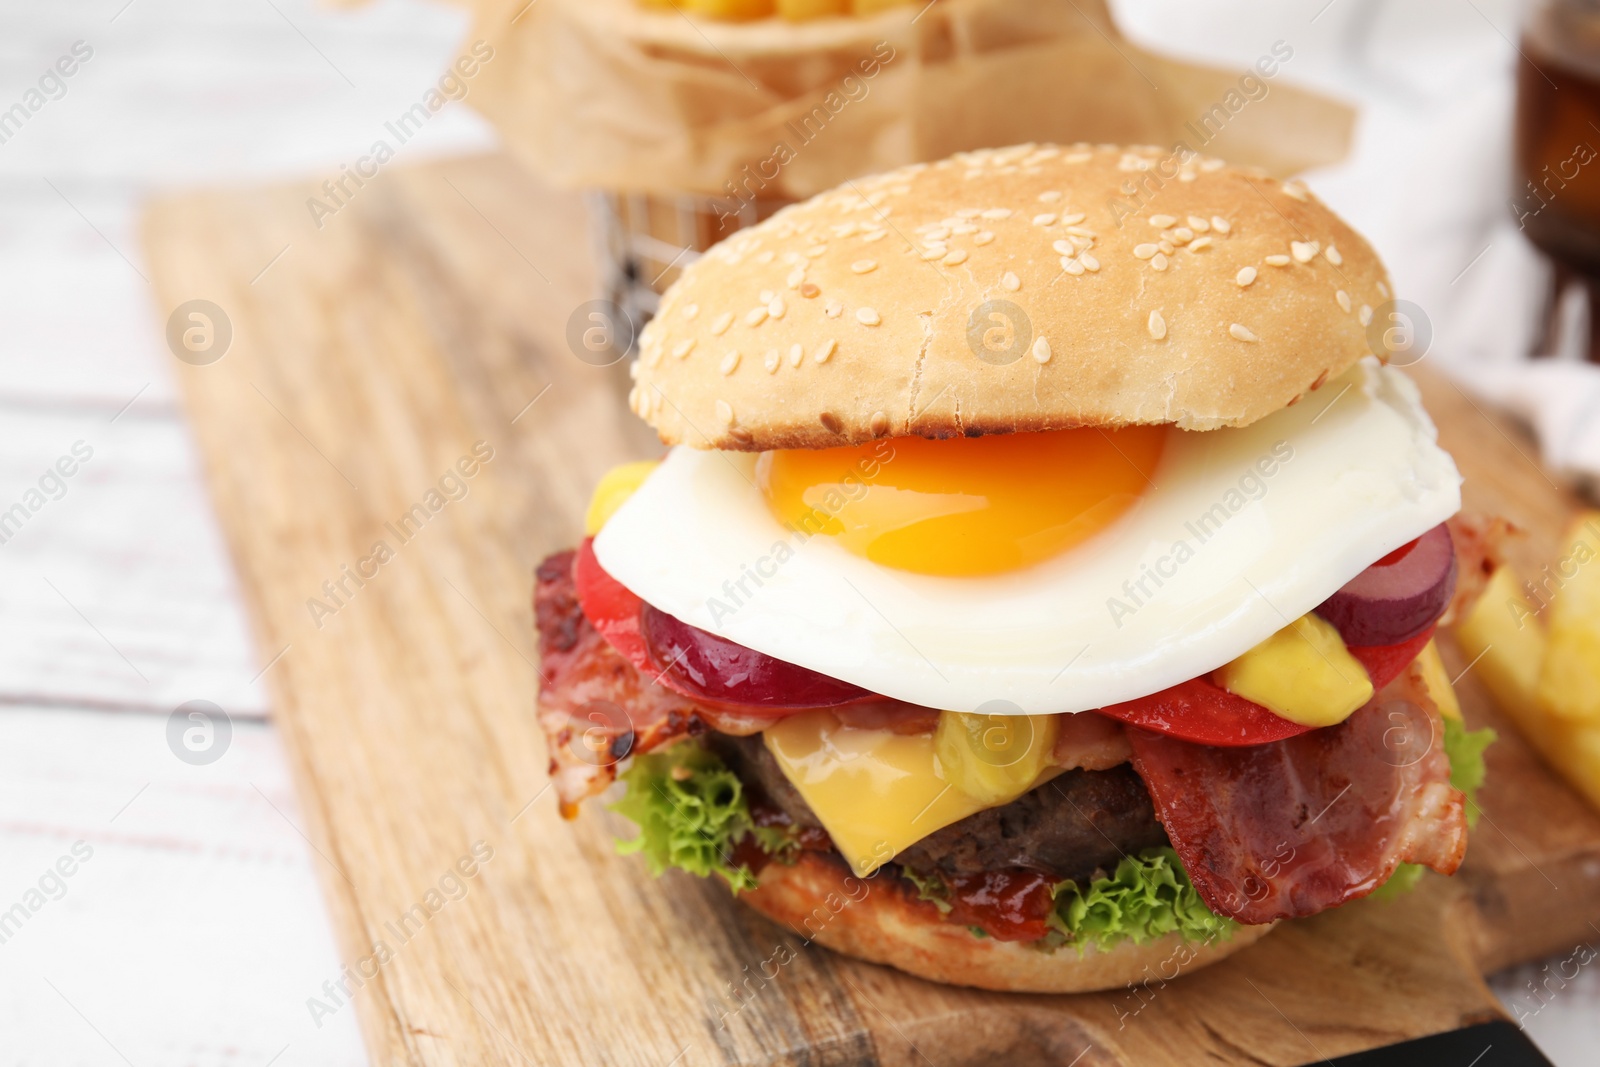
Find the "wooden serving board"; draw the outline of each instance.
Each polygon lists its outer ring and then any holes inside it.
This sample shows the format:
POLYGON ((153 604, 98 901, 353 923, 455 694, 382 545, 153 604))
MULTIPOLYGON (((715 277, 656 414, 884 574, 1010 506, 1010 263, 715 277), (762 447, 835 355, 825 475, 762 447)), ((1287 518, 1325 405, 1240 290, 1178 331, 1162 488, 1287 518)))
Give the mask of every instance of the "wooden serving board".
MULTIPOLYGON (((547 552, 573 544, 591 484, 609 465, 659 450, 622 405, 623 372, 578 361, 563 340, 569 314, 591 296, 585 215, 577 198, 550 193, 498 157, 387 171, 316 230, 306 207, 311 185, 192 195, 155 204, 145 226, 163 322, 179 303, 202 297, 224 308, 233 332, 226 356, 207 367, 175 362, 246 597, 269 684, 345 958, 361 979, 355 998, 375 1064, 1074 1064, 1304 1063, 1498 1016, 1480 973, 1589 939, 1600 916, 1600 821, 1505 728, 1468 672, 1460 687, 1470 720, 1502 725, 1467 872, 1453 881, 1435 878, 1398 903, 1364 901, 1282 929, 1201 977, 1082 997, 1008 996, 937 986, 813 947, 734 903, 719 884, 671 875, 658 882, 610 845, 629 826, 593 803, 570 825, 558 817, 532 712, 537 679, 529 601, 532 569, 547 552), (446 478, 479 441, 493 453, 469 478, 446 478)), ((1445 437, 1467 474, 1469 505, 1504 512, 1532 531, 1519 553, 1530 571, 1547 558, 1570 500, 1527 459, 1528 442, 1435 377, 1421 374, 1445 437)))

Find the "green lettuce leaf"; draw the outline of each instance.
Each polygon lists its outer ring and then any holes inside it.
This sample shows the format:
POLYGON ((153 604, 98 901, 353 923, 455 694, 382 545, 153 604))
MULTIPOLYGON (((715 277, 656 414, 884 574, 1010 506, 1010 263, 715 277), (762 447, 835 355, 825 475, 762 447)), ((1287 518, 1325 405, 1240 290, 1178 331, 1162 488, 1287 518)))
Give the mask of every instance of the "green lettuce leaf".
POLYGON ((1086 887, 1073 882, 1059 883, 1055 888, 1055 910, 1049 923, 1083 951, 1092 943, 1106 949, 1127 938, 1139 944, 1175 931, 1192 941, 1208 941, 1230 937, 1237 924, 1211 911, 1203 902, 1173 849, 1163 846, 1123 858, 1111 876, 1096 878, 1086 887))
POLYGON ((634 839, 617 841, 619 854, 642 853, 653 875, 659 875, 672 866, 701 877, 718 874, 737 892, 754 888, 757 880, 747 866, 732 862, 733 849, 745 836, 753 834, 765 851, 781 857, 795 846, 783 828, 756 826, 751 817, 741 781, 717 756, 694 742, 683 742, 663 750, 637 756, 619 777, 628 790, 610 809, 634 822, 641 832, 634 839))
POLYGON ((948 889, 940 878, 933 876, 926 876, 908 868, 900 867, 900 875, 916 889, 917 899, 934 904, 942 914, 947 914, 953 909, 948 899, 948 889))
POLYGON ((1466 795, 1468 827, 1476 827, 1480 812, 1476 800, 1477 792, 1486 779, 1485 751, 1497 738, 1496 732, 1489 728, 1469 732, 1462 722, 1453 718, 1444 718, 1444 750, 1451 764, 1451 785, 1466 795))
MULTIPOLYGON (((1497 738, 1496 732, 1489 728, 1469 732, 1461 721, 1452 717, 1444 717, 1443 749, 1451 765, 1451 785, 1467 797, 1467 820, 1469 828, 1477 825, 1480 813, 1476 800, 1477 792, 1486 779, 1485 751, 1497 738)), ((1411 891, 1419 884, 1428 868, 1417 864, 1401 863, 1388 881, 1371 895, 1383 899, 1390 899, 1411 891)))

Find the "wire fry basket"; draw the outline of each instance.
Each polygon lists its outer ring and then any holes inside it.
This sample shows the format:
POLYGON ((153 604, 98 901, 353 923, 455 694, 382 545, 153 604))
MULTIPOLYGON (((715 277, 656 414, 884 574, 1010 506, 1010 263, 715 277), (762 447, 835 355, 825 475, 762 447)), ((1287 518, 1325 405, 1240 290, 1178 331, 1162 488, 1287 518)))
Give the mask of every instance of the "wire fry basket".
POLYGON ((597 190, 588 195, 602 299, 614 305, 632 323, 632 338, 655 315, 661 295, 679 276, 684 268, 713 246, 740 229, 753 225, 794 201, 784 198, 739 199, 691 194, 625 193, 597 190))

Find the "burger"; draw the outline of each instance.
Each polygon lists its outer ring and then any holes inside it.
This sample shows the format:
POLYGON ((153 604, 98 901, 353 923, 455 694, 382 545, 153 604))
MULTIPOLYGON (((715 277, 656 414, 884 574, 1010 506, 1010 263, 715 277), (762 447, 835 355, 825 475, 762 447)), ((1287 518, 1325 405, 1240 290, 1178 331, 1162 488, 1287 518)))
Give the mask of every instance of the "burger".
POLYGON ((1182 151, 1034 144, 970 153, 845 184, 736 234, 687 268, 642 334, 628 403, 670 446, 662 460, 616 468, 598 483, 580 545, 540 564, 534 601, 544 679, 537 706, 564 814, 601 792, 638 831, 620 843, 654 869, 722 879, 743 902, 811 941, 937 981, 1001 990, 1079 992, 1192 969, 1244 948, 1273 927, 1460 865, 1487 733, 1467 733, 1433 640, 1437 624, 1481 583, 1493 537, 1458 519, 1461 480, 1410 380, 1382 358, 1390 289, 1373 249, 1303 187, 1182 151))

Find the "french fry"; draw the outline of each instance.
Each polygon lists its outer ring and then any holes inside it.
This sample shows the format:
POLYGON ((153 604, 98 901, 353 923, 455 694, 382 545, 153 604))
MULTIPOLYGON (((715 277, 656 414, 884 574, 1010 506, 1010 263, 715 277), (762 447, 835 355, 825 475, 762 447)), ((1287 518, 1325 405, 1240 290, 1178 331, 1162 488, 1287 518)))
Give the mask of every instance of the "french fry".
POLYGON ((719 19, 735 21, 751 20, 767 17, 774 13, 773 0, 680 0, 679 6, 688 13, 719 19))
POLYGON ((1538 710, 1536 696, 1541 666, 1546 654, 1546 635, 1512 568, 1502 566, 1491 576, 1482 594, 1454 629, 1463 651, 1474 664, 1473 668, 1500 705, 1519 722, 1526 712, 1538 710))
POLYGON ((1600 511, 1580 514, 1568 528, 1562 558, 1544 570, 1541 583, 1548 594, 1548 647, 1538 681, 1537 697, 1542 708, 1553 717, 1600 726, 1600 511))
POLYGON ((822 17, 843 15, 849 13, 850 7, 848 0, 776 0, 776 9, 779 16, 794 21, 802 21, 822 17))
POLYGON ((1600 725, 1554 715, 1540 700, 1540 686, 1548 640, 1518 577, 1510 567, 1502 567, 1492 575, 1482 595, 1454 630, 1462 650, 1473 662, 1472 671, 1483 681, 1504 713, 1547 762, 1596 807, 1600 809, 1600 725))

